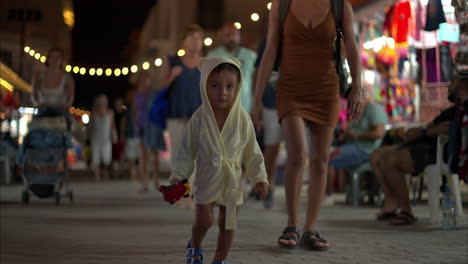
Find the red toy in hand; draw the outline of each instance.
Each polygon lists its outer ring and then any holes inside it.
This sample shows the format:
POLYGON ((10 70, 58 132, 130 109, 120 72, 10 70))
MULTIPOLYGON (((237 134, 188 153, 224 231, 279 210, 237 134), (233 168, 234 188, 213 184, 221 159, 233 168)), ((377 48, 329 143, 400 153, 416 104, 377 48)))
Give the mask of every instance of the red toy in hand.
POLYGON ((164 198, 165 201, 171 203, 169 204, 173 204, 177 201, 183 197, 187 198, 191 195, 190 194, 191 189, 187 179, 185 179, 181 181, 181 182, 167 186, 162 185, 159 189, 163 194, 164 198))

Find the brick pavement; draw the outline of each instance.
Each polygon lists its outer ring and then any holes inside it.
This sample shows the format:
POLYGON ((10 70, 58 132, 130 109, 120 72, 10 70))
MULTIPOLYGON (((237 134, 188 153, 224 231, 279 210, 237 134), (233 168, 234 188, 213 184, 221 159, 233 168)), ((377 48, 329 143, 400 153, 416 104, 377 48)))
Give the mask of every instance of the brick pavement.
MULTIPOLYGON (((143 263, 183 263, 183 251, 190 232, 193 212, 188 209, 174 208, 163 202, 160 194, 154 191, 145 195, 140 195, 135 192, 138 186, 133 183, 122 181, 104 183, 91 183, 81 182, 74 185, 76 201, 73 205, 65 201, 57 208, 51 200, 32 200, 31 205, 25 207, 19 203, 21 186, 0 186, 0 264, 42 263, 93 264, 110 263, 114 264, 143 263)), ((245 263, 331 263, 336 264, 369 263, 423 263, 432 264, 439 263, 468 264, 468 239, 467 218, 458 219, 458 231, 442 232, 439 227, 427 223, 428 210, 425 204, 414 207, 420 220, 414 227, 391 227, 373 220, 377 209, 373 207, 354 208, 343 205, 323 208, 317 229, 332 243, 329 252, 309 252, 301 250, 287 251, 276 248, 276 240, 286 220, 283 190, 278 188, 275 207, 271 210, 265 210, 260 202, 250 201, 241 208, 235 242, 228 261, 232 264, 245 263)), ((215 247, 216 226, 208 234, 205 241, 206 263, 210 263, 215 247)))

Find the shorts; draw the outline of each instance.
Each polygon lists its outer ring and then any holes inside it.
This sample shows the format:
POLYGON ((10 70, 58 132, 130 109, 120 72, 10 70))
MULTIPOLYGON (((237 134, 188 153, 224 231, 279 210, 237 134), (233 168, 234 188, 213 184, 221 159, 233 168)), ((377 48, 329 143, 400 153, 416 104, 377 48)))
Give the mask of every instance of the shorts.
POLYGON ((282 137, 282 132, 281 127, 279 122, 277 110, 275 109, 264 108, 263 116, 264 130, 263 128, 264 137, 263 141, 265 146, 272 145, 276 145, 280 144, 282 137))
POLYGON ((413 162, 413 174, 418 174, 424 171, 425 168, 430 165, 436 163, 437 150, 437 146, 434 142, 422 141, 417 141, 405 144, 400 147, 407 148, 412 158, 413 162))
POLYGON ((126 142, 125 149, 125 157, 129 160, 137 160, 139 156, 139 151, 140 139, 138 138, 128 138, 126 142))
POLYGON ((94 166, 98 166, 102 164, 107 166, 111 164, 112 158, 112 144, 109 142, 93 142, 91 143, 92 153, 92 165, 94 166))
POLYGON ((125 146, 125 142, 121 141, 118 141, 118 142, 112 145, 112 157, 113 161, 120 161, 122 158, 124 151, 125 146))
POLYGON ((357 167, 369 161, 369 154, 359 149, 357 145, 350 143, 343 145, 339 147, 331 154, 330 161, 330 166, 336 169, 340 169, 353 168, 357 167))

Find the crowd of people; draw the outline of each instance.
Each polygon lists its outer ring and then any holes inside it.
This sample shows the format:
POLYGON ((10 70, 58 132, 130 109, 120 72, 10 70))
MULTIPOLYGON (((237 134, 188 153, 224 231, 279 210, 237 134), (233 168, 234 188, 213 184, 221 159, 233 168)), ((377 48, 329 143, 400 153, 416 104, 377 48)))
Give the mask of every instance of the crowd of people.
MULTIPOLYGON (((346 129, 335 129, 339 116, 339 79, 332 54, 336 32, 335 22, 329 1, 292 1, 284 25, 280 21, 279 1, 273 1, 270 14, 268 35, 260 44, 257 52, 241 46, 241 32, 231 23, 226 23, 220 30, 221 45, 207 54, 203 53, 203 29, 197 25, 188 25, 185 29, 181 46, 186 52, 184 56, 171 55, 165 58, 160 79, 155 81, 145 71, 139 75, 132 95, 125 100, 116 98, 111 109, 106 95, 98 95, 94 101, 87 130, 92 153, 91 164, 97 180, 109 179, 109 170, 121 171, 123 160, 129 160, 131 178, 140 180, 142 194, 150 190, 150 171, 155 190, 160 188, 159 152, 169 150, 172 158, 171 183, 177 184, 184 179, 194 178, 192 183, 195 218, 191 240, 187 247, 186 257, 193 263, 200 263, 203 255, 202 240, 213 223, 213 206, 220 205, 218 245, 213 263, 224 263, 233 239, 238 208, 243 203, 242 174, 246 177, 260 197, 265 199, 265 208, 273 207, 276 166, 281 142, 285 143, 288 156, 285 172, 285 185, 288 220, 277 241, 279 247, 290 249, 301 247, 315 251, 327 250, 331 244, 315 229, 322 203, 333 191, 332 187, 337 170, 353 169, 369 161, 385 196, 385 202, 375 218, 398 225, 415 223, 417 219, 412 210, 405 175, 409 173, 417 174, 435 161, 437 135, 448 135, 450 122, 463 112, 463 104, 468 96, 468 81, 465 75, 456 74, 449 88, 450 97, 458 105, 449 108, 424 128, 414 128, 407 131, 402 144, 393 146, 381 146, 388 122, 387 114, 381 105, 374 102, 369 90, 361 84, 361 70, 358 47, 355 38, 352 6, 345 0, 343 16, 343 30, 344 44, 352 75, 352 87, 346 95, 349 123, 346 129), (167 128, 170 141, 166 141, 163 129, 149 119, 148 113, 158 92, 169 87, 168 99, 167 128), (300 229, 299 204, 304 171, 308 171, 307 216, 300 229), (263 136, 262 151, 256 139, 256 133, 263 136), (281 60, 277 59, 278 49, 282 50, 281 60)), ((48 67, 46 71, 35 76, 33 98, 40 111, 36 118, 53 115, 66 115, 67 109, 72 105, 74 93, 73 77, 63 70, 63 53, 58 49, 52 49, 47 58, 48 67)))

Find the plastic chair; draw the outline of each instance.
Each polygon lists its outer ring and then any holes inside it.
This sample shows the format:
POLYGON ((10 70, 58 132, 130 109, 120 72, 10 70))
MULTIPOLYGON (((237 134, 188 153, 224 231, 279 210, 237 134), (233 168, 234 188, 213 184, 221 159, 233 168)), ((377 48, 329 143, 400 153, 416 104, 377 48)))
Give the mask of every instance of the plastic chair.
POLYGON ((448 136, 439 136, 437 140, 437 150, 436 163, 431 165, 425 168, 425 173, 427 178, 428 196, 428 202, 430 210, 430 220, 432 223, 436 223, 440 222, 441 218, 440 201, 440 187, 441 183, 442 175, 446 175, 447 179, 452 191, 455 198, 455 203, 457 216, 463 216, 463 212, 460 189, 459 184, 459 180, 458 175, 451 173, 447 165, 443 159, 444 146, 448 141, 448 136))
POLYGON ((351 204, 355 207, 359 206, 359 204, 363 201, 365 196, 368 195, 370 200, 368 201, 373 202, 376 197, 378 205, 381 201, 381 195, 378 191, 370 190, 361 190, 361 177, 367 173, 372 173, 373 171, 371 166, 369 162, 366 162, 358 167, 351 170, 350 175, 351 180, 346 184, 346 203, 351 204))

